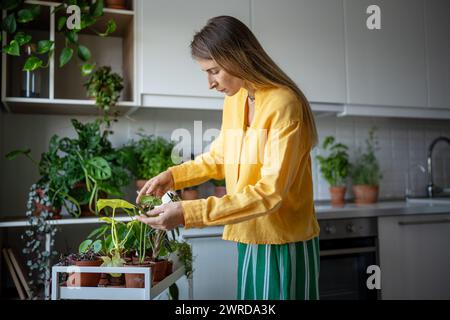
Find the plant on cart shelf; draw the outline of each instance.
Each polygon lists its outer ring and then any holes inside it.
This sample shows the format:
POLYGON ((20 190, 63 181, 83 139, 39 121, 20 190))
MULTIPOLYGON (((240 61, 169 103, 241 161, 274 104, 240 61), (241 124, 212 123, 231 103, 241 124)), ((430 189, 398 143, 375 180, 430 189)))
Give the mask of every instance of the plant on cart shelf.
POLYGON ((379 187, 379 183, 382 178, 382 175, 378 161, 375 154, 378 149, 378 141, 375 134, 377 129, 374 127, 369 130, 369 136, 366 140, 366 150, 363 154, 359 148, 355 162, 352 165, 351 175, 353 182, 353 191, 355 195, 355 202, 361 204, 375 203, 378 199, 379 187))
MULTIPOLYGON (((28 33, 30 23, 36 22, 43 13, 48 7, 40 4, 28 3, 22 0, 8 0, 0 2, 0 10, 5 10, 6 16, 0 26, 0 31, 6 32, 8 39, 8 43, 2 48, 5 53, 12 56, 21 56, 21 47, 30 44, 37 47, 36 53, 27 58, 23 66, 23 71, 31 71, 41 68, 48 67, 50 59, 54 52, 54 41, 49 39, 41 40, 34 44, 31 34, 28 33), (42 59, 42 55, 47 55, 47 64, 42 59)), ((61 51, 59 58, 59 68, 65 65, 72 59, 75 49, 78 56, 83 63, 81 70, 83 75, 89 74, 93 68, 93 64, 88 62, 91 60, 91 52, 86 46, 80 43, 78 36, 81 30, 88 29, 93 33, 104 38, 115 31, 117 27, 115 21, 111 19, 107 22, 105 32, 98 31, 94 26, 98 19, 104 16, 104 0, 93 1, 81 0, 61 0, 62 3, 51 9, 53 14, 63 9, 65 12, 68 6, 75 5, 80 8, 80 24, 78 28, 74 28, 68 25, 69 16, 64 14, 60 16, 56 22, 56 32, 61 34, 64 38, 64 46, 61 51)), ((0 41, 2 36, 0 32, 0 41)))
POLYGON ((336 142, 334 136, 328 136, 323 140, 322 149, 328 152, 328 156, 317 155, 316 158, 319 161, 321 174, 330 186, 331 201, 332 205, 339 206, 343 205, 345 201, 344 199, 346 190, 346 180, 349 174, 350 166, 349 157, 347 152, 348 148, 346 145, 336 142))
POLYGON ((112 112, 115 121, 117 121, 118 112, 116 109, 113 113, 113 109, 120 98, 121 92, 123 89, 123 79, 119 74, 111 72, 111 67, 107 66, 101 66, 93 73, 92 73, 88 80, 84 85, 87 90, 87 95, 92 98, 95 98, 95 102, 105 121, 108 127, 110 126, 110 113, 112 112))

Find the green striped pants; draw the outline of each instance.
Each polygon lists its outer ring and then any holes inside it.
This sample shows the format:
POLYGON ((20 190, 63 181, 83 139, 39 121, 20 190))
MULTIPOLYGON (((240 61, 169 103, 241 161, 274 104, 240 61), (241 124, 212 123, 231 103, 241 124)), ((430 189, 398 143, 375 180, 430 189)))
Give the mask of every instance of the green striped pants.
POLYGON ((238 243, 238 280, 237 299, 242 300, 319 300, 319 290, 318 286, 320 265, 319 252, 319 238, 317 237, 307 241, 277 245, 270 244, 264 245, 238 243))

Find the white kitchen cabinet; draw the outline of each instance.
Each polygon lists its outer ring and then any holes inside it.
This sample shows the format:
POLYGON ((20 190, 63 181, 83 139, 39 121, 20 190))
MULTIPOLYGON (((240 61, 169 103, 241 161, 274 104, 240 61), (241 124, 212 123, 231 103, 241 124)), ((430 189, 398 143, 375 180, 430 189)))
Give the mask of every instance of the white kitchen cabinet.
MULTIPOLYGON (((192 246, 192 251, 194 259, 193 264, 193 299, 216 300, 232 300, 236 299, 237 287, 237 246, 235 242, 227 241, 221 239, 223 227, 211 227, 213 228, 198 229, 191 232, 182 231, 184 239, 192 246)), ((179 281, 180 297, 186 296, 187 286, 186 282, 179 281)))
POLYGON ((280 1, 264 0, 252 1, 252 29, 264 48, 279 65, 297 84, 301 88, 308 100, 313 102, 346 103, 346 90, 343 0, 284 0, 280 1))
POLYGON ((210 18, 221 15, 231 15, 249 25, 250 9, 249 0, 231 0, 227 1, 195 0, 188 1, 182 0, 144 0, 142 4, 142 9, 140 13, 140 40, 139 38, 141 56, 140 60, 141 78, 141 90, 144 106, 161 106, 168 107, 178 105, 182 107, 190 103, 193 108, 204 103, 206 108, 216 105, 218 110, 222 107, 223 95, 208 89, 206 73, 202 71, 196 62, 191 58, 190 47, 194 34, 202 28, 210 18))
POLYGON ((450 243, 450 213, 438 215, 380 217, 378 222, 379 234, 379 246, 381 277, 381 289, 382 299, 450 299, 450 254, 448 250, 450 243))
POLYGON ((427 106, 426 55, 425 42, 424 9, 424 0, 398 0, 394 1, 372 0, 344 0, 346 59, 347 67, 348 103, 353 104, 416 107, 423 108, 427 106), (370 5, 379 5, 381 12, 381 29, 369 30, 366 25, 366 21, 369 16, 366 11, 370 5))
POLYGON ((425 20, 427 44, 426 42, 427 52, 428 80, 429 86, 429 106, 435 108, 441 108, 450 109, 450 20, 448 16, 450 12, 450 1, 446 0, 434 0, 432 1, 425 1, 425 20))

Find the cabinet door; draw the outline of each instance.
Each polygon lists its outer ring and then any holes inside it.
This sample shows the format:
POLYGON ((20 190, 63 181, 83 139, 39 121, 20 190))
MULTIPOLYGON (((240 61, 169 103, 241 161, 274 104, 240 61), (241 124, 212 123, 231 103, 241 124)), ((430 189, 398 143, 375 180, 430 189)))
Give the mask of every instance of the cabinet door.
POLYGON ((381 277, 381 293, 383 299, 450 299, 450 255, 448 251, 450 244, 450 213, 441 215, 429 215, 379 218, 379 246, 381 277))
POLYGON ((183 96, 222 97, 224 96, 208 88, 206 75, 191 57, 190 52, 190 44, 195 33, 201 29, 210 18, 221 15, 231 15, 248 24, 249 20, 249 1, 235 0, 222 1, 216 0, 146 0, 141 3, 140 21, 138 33, 140 37, 139 41, 141 46, 141 93, 149 95, 164 96, 183 96))
POLYGON ((450 109, 450 24, 450 20, 448 16, 450 12, 450 1, 446 0, 425 1, 425 13, 427 45, 427 60, 428 70, 429 92, 429 107, 450 109))
POLYGON ((393 1, 371 0, 344 0, 347 65, 348 87, 348 101, 352 104, 361 104, 394 106, 427 107, 427 98, 424 13, 424 0, 399 0, 393 1), (381 29, 369 30, 365 22, 370 15, 365 12, 370 5, 379 5, 381 12, 381 29))
MULTIPOLYGON (((235 242, 226 241, 221 239, 221 235, 204 237, 200 235, 198 236, 190 236, 186 239, 191 246, 194 259, 193 262, 193 299, 214 300, 232 300, 236 299, 237 285, 237 248, 235 242)), ((180 291, 180 297, 188 297, 187 281, 179 281, 178 284, 180 291)))
POLYGON ((265 0, 252 1, 252 27, 255 34, 268 53, 279 65, 297 84, 311 102, 331 102, 344 103, 346 99, 344 31, 343 0, 285 0, 279 1, 265 0))

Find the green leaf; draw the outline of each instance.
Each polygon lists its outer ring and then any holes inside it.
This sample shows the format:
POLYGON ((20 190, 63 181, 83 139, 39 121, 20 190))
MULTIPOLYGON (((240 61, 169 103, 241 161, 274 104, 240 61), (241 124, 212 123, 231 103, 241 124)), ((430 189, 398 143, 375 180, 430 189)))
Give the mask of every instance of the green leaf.
POLYGON ((72 31, 69 31, 65 33, 66 37, 71 43, 76 44, 77 44, 78 40, 78 36, 77 32, 74 31, 74 30, 70 30, 72 31))
POLYGON ((21 9, 23 10, 19 10, 17 14, 18 17, 17 20, 20 23, 27 23, 33 20, 34 18, 32 11, 28 9, 21 9))
POLYGON ((25 71, 32 71, 41 67, 42 67, 43 63, 43 61, 38 58, 34 56, 30 56, 26 61, 22 70, 25 71))
MULTIPOLYGON (((110 207, 113 209, 121 208, 130 209, 134 209, 137 207, 132 204, 124 200, 120 199, 99 199, 97 202, 97 210, 100 211, 104 208, 106 207, 110 207)), ((99 219, 102 220, 108 217, 103 217, 99 219)))
POLYGON ((31 151, 30 149, 25 149, 27 150, 15 150, 10 152, 5 155, 5 158, 9 160, 13 160, 18 157, 16 156, 23 155, 29 155, 31 151))
POLYGON ((103 15, 104 3, 104 1, 102 0, 97 0, 93 5, 92 7, 91 5, 90 11, 91 15, 95 18, 97 18, 103 15))
POLYGON ((90 60, 91 56, 91 54, 88 48, 82 45, 79 45, 78 48, 77 52, 80 59, 83 59, 81 60, 86 61, 90 60))
POLYGON ((30 10, 33 16, 33 18, 35 18, 39 16, 41 11, 41 6, 39 5, 33 5, 29 7, 30 10))
POLYGON ((12 40, 9 44, 4 47, 4 50, 7 54, 15 56, 20 56, 20 50, 19 43, 16 41, 18 40, 12 40))
POLYGON ((38 42, 38 46, 37 51, 38 54, 43 54, 48 52, 53 49, 54 42, 50 40, 42 40, 38 42))
POLYGON ((67 17, 66 16, 62 16, 58 19, 57 26, 57 30, 60 31, 63 29, 66 24, 67 20, 67 17))
POLYGON ((22 46, 30 41, 32 38, 31 36, 26 34, 23 32, 18 32, 14 37, 14 38, 19 44, 19 46, 22 46))
POLYGON ((96 180, 105 180, 110 178, 111 176, 111 169, 108 163, 104 158, 98 157, 94 157, 86 162, 86 168, 89 174, 90 175, 96 180))
POLYGON ((81 68, 81 72, 83 76, 86 76, 91 74, 95 66, 95 64, 90 64, 87 63, 83 64, 81 68))
POLYGON ((6 32, 12 34, 16 31, 17 27, 16 20, 14 14, 15 13, 12 13, 9 15, 3 20, 2 27, 6 32))
POLYGON ((113 21, 112 19, 107 22, 107 28, 105 32, 104 33, 100 33, 99 35, 104 37, 115 32, 117 28, 117 26, 114 20, 113 21))
POLYGON ((101 251, 102 247, 102 242, 99 238, 98 240, 94 241, 93 245, 93 249, 94 253, 97 253, 101 251))
POLYGON ((93 241, 89 239, 88 239, 84 241, 80 244, 79 249, 79 253, 83 253, 87 252, 90 246, 92 245, 93 241))
POLYGON ((68 47, 65 47, 62 51, 60 55, 60 62, 59 66, 62 67, 70 61, 73 55, 73 49, 68 47))

